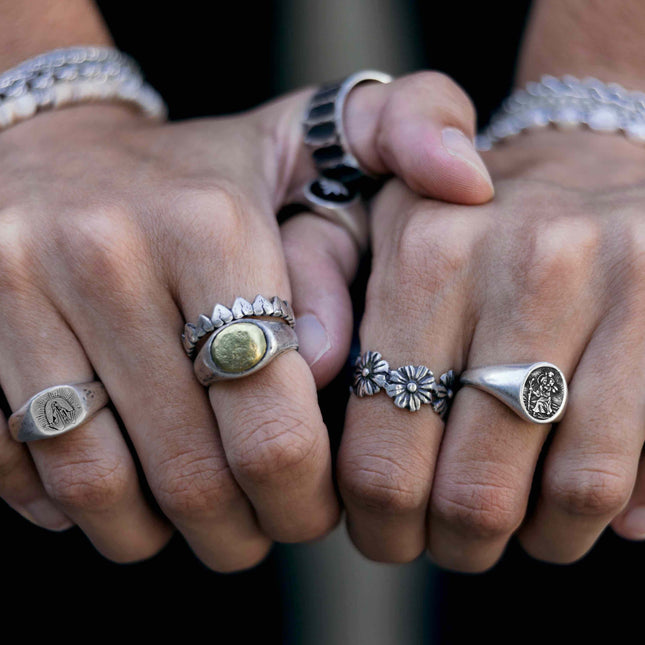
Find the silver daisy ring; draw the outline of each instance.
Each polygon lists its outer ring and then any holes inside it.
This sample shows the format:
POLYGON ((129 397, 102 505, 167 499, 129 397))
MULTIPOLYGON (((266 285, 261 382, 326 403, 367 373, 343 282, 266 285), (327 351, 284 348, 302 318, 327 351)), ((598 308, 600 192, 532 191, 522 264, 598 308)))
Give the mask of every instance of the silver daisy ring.
POLYGON ((419 410, 424 405, 428 405, 443 418, 447 413, 456 388, 457 379, 453 370, 447 371, 436 380, 432 371, 425 366, 408 365, 392 370, 379 352, 368 351, 358 357, 355 363, 352 390, 358 397, 371 396, 383 389, 397 407, 413 412, 419 410))

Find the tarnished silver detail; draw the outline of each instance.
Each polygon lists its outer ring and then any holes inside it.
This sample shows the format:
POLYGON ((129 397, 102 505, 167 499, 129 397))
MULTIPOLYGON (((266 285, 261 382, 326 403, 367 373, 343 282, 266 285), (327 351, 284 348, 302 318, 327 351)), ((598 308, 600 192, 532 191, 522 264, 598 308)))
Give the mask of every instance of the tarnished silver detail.
POLYGON ((108 403, 108 394, 100 381, 73 385, 61 385, 45 389, 34 396, 23 406, 11 416, 8 423, 11 435, 17 441, 25 442, 58 436, 76 428, 86 422, 108 403))
POLYGON ((203 314, 200 315, 196 324, 186 322, 181 338, 183 349, 191 359, 195 354, 197 345, 207 334, 224 326, 235 320, 257 316, 269 316, 282 319, 290 326, 295 326, 295 316, 292 308, 287 301, 282 300, 275 295, 271 300, 258 294, 252 303, 241 297, 236 298, 233 305, 229 308, 221 304, 216 304, 210 318, 203 314))
POLYGON ((377 352, 367 351, 362 355, 358 356, 355 362, 354 367, 353 383, 351 389, 358 397, 371 396, 377 393, 386 386, 387 379, 390 370, 387 361, 383 360, 381 354, 377 352))
POLYGON ((368 243, 368 224, 367 211, 360 195, 341 182, 321 177, 307 184, 297 193, 291 196, 290 203, 301 204, 306 206, 314 213, 344 228, 351 236, 361 253, 366 250, 368 243))
POLYGON ((423 405, 432 403, 433 391, 435 381, 433 372, 424 366, 406 365, 390 372, 385 390, 388 395, 397 407, 407 409, 411 411, 417 411, 423 405))
POLYGON ((437 383, 432 371, 425 366, 408 365, 392 370, 378 352, 367 351, 356 359, 354 370, 352 392, 360 397, 373 395, 384 389, 397 407, 414 412, 419 410, 422 405, 430 405, 435 412, 443 418, 448 412, 450 402, 454 395, 456 379, 454 372, 450 370, 441 375, 437 383))
POLYGON ((539 362, 530 364, 500 365, 470 369, 461 374, 460 381, 462 385, 475 387, 496 397, 521 417, 533 423, 548 424, 558 422, 564 415, 568 398, 568 390, 565 377, 559 368, 549 362, 539 362))
POLYGON ((532 82, 510 95, 504 102, 501 108, 492 118, 488 126, 477 138, 476 143, 480 151, 488 150, 496 143, 525 130, 550 124, 560 129, 587 127, 592 131, 609 133, 620 132, 633 141, 645 144, 645 104, 643 92, 631 92, 615 83, 606 84, 592 77, 580 80, 570 76, 559 78, 545 75, 539 83, 532 82))
POLYGON ((166 106, 157 92, 145 83, 141 71, 133 59, 115 49, 107 47, 73 47, 48 52, 26 61, 0 75, 0 130, 29 118, 39 111, 90 101, 118 101, 133 104, 147 117, 155 119, 164 119, 167 113, 166 106))
POLYGON ((297 350, 299 346, 295 330, 288 324, 282 321, 269 321, 251 318, 244 318, 231 322, 212 333, 200 350, 195 360, 194 371, 197 378, 202 385, 207 386, 218 381, 242 378, 260 370, 280 354, 290 350, 297 350), (266 343, 266 349, 261 359, 249 369, 239 372, 224 371, 216 363, 213 358, 211 348, 219 335, 237 325, 255 324, 263 332, 266 343))
POLYGON ((343 182, 350 181, 368 173, 361 167, 359 162, 350 150, 344 128, 344 109, 346 100, 349 94, 357 85, 368 82, 390 83, 394 78, 380 71, 363 70, 350 75, 341 81, 322 85, 311 98, 303 123, 305 144, 311 148, 313 159, 317 169, 323 174, 343 182))

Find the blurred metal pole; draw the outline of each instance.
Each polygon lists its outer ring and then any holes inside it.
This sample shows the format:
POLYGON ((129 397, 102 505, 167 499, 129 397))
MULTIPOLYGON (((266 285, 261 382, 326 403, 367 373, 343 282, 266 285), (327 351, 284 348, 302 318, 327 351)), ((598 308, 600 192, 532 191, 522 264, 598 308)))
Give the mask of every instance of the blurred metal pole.
MULTIPOLYGON (((279 553, 284 564, 285 588, 289 606, 286 618, 289 632, 287 645, 416 645, 423 641, 424 602, 432 570, 426 558, 404 566, 375 564, 362 557, 350 542, 342 525, 326 539, 311 545, 280 546, 279 553)), ((377 69, 397 75, 418 69, 421 65, 421 40, 414 2, 409 0, 283 0, 279 4, 278 56, 276 74, 277 90, 281 92, 301 86, 339 78, 359 69, 377 69)))
POLYGON ((396 75, 416 70, 421 64, 421 36, 414 1, 410 0, 282 0, 277 3, 279 15, 276 47, 278 51, 276 81, 280 92, 313 83, 340 78, 359 69, 378 69, 396 75))

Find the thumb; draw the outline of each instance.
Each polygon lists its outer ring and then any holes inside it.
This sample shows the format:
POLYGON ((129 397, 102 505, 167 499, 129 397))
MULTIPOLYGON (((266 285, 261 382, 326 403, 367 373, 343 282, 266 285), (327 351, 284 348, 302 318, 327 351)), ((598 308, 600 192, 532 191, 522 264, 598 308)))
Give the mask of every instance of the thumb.
MULTIPOLYGON (((369 82, 359 84, 347 96, 344 111, 344 130, 350 151, 358 160, 364 170, 373 175, 396 175, 419 195, 456 203, 469 204, 485 203, 493 197, 494 191, 490 176, 473 143, 476 127, 475 111, 469 98, 461 88, 445 75, 435 72, 418 72, 398 79, 388 84, 369 82)), ((316 175, 310 151, 304 144, 302 121, 312 94, 310 89, 292 94, 267 104, 256 111, 266 133, 269 126, 272 150, 268 157, 272 161, 263 167, 274 169, 273 184, 277 206, 283 205, 285 198, 316 175)))

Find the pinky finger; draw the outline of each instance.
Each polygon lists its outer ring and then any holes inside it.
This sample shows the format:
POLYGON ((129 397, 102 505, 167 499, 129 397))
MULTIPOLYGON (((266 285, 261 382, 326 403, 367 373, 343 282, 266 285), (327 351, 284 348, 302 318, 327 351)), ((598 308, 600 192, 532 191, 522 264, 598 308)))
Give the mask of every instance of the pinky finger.
POLYGON ((23 445, 15 441, 10 435, 4 415, 0 411, 0 496, 8 505, 25 518, 40 527, 55 531, 65 530, 73 526, 73 522, 57 508, 47 495, 29 453, 23 445))
POLYGON ((632 540, 645 540, 645 452, 643 452, 640 461, 638 474, 635 486, 630 499, 625 509, 612 521, 611 525, 615 532, 622 537, 632 540))

